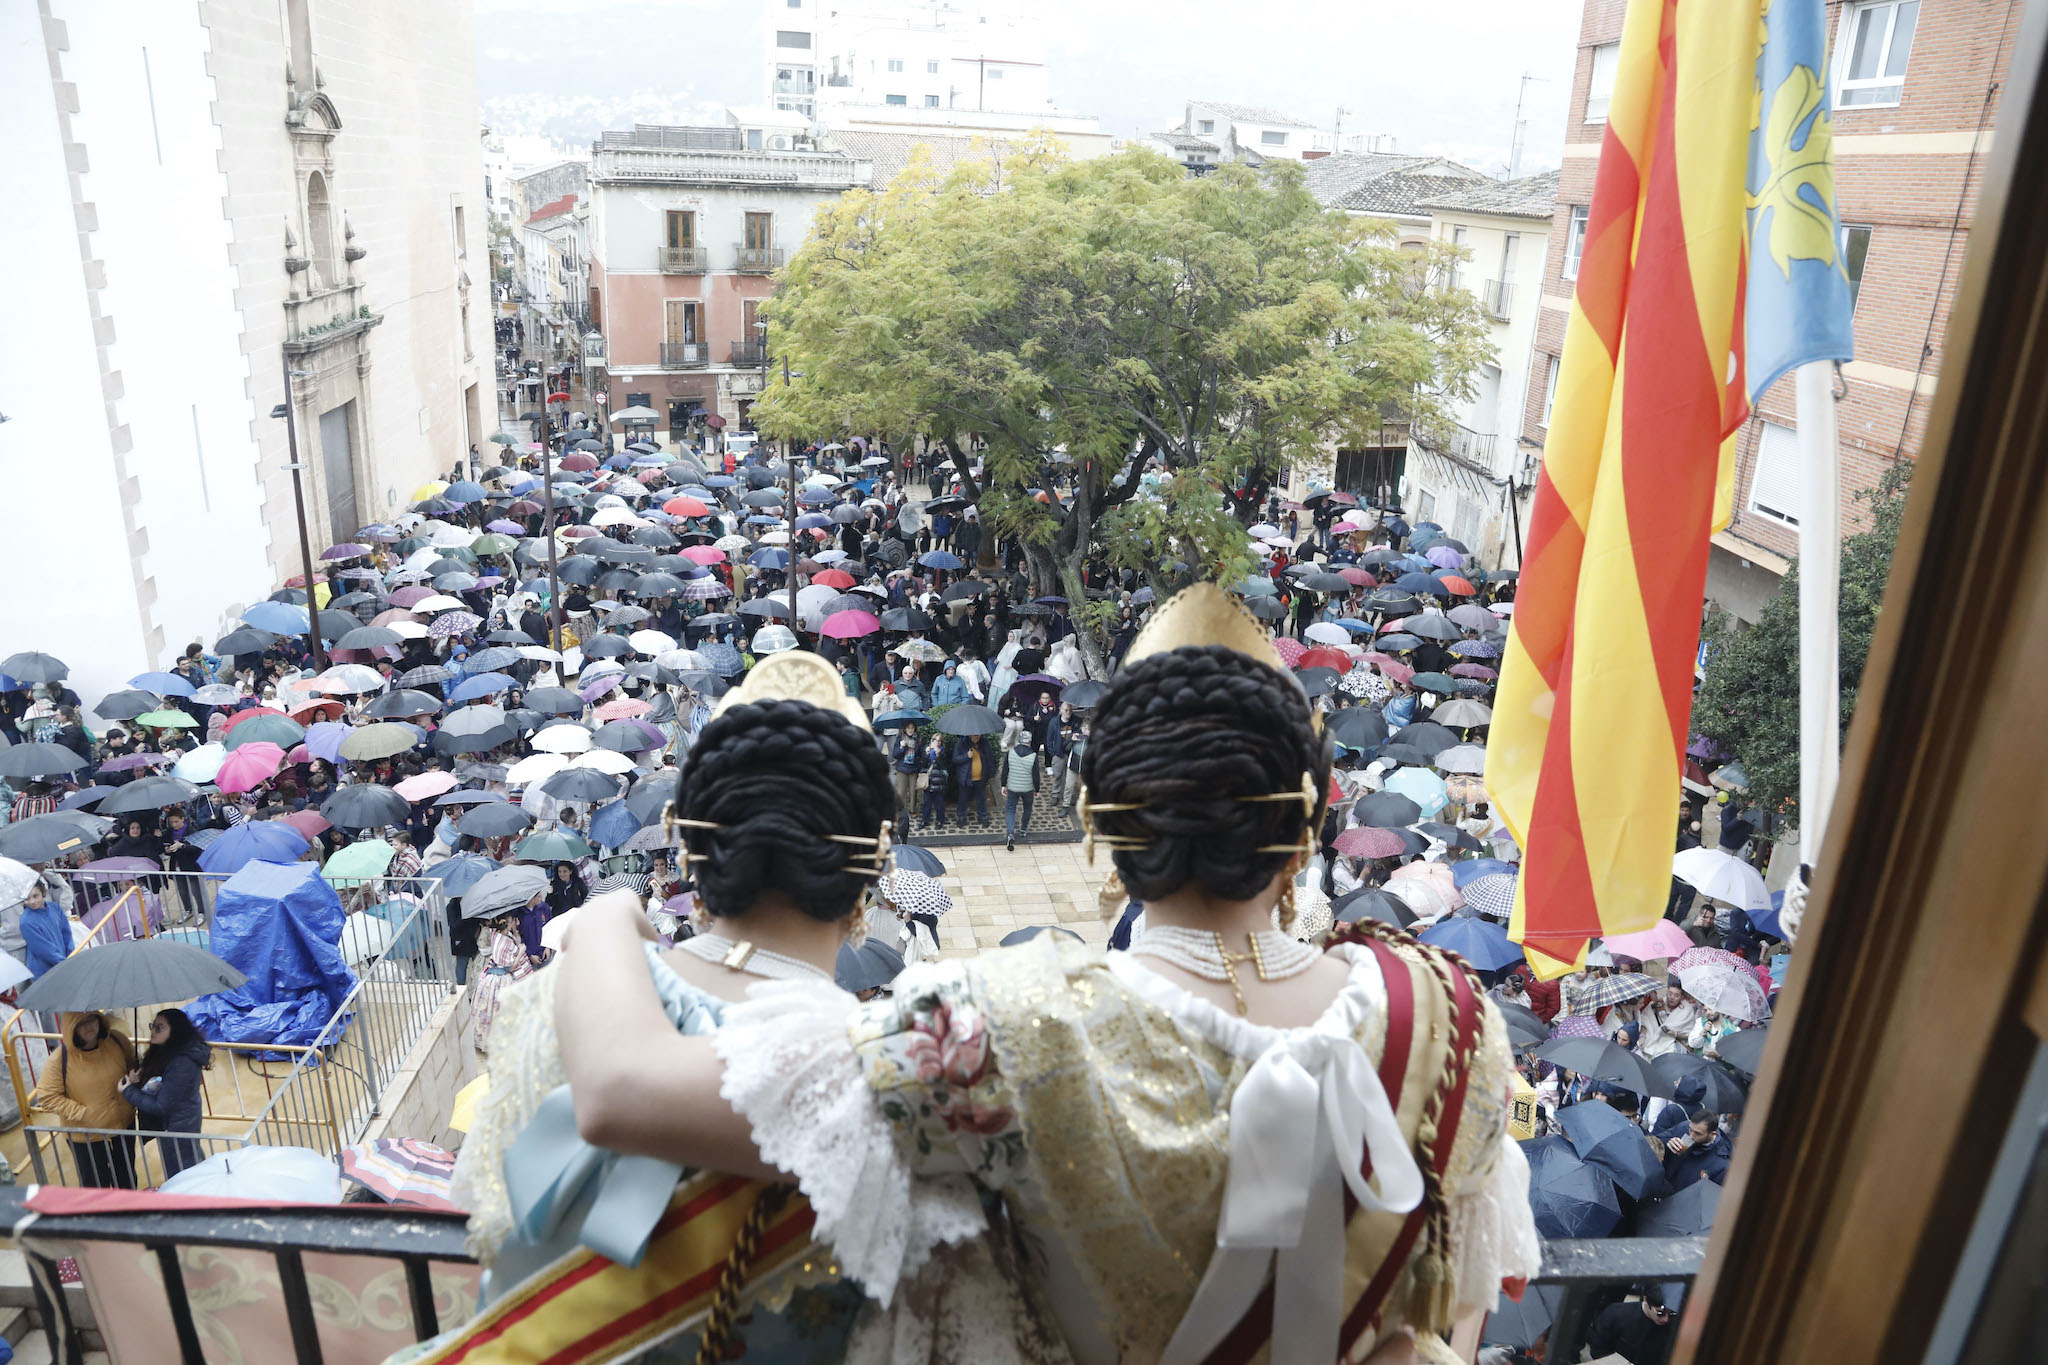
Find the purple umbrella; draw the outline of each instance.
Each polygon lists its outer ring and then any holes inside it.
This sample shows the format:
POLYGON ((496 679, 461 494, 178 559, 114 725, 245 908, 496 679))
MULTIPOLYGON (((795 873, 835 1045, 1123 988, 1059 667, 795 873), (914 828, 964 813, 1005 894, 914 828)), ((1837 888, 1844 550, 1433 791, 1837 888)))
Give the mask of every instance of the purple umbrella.
POLYGON ((1439 545, 1428 548, 1423 557, 1435 566, 1454 569, 1462 567, 1462 555, 1448 547, 1439 545))
POLYGON ((322 561, 333 561, 361 557, 371 553, 370 547, 361 544, 345 543, 332 546, 321 554, 322 561))
POLYGON ((173 761, 170 756, 150 751, 145 751, 119 756, 100 765, 99 771, 104 772, 128 771, 173 761))
POLYGON ((387 598, 388 605, 397 608, 409 608, 416 603, 434 595, 434 590, 430 587, 415 585, 394 590, 387 598))
POLYGON ((466 634, 482 624, 481 618, 469 612, 449 610, 438 615, 428 629, 429 636, 440 638, 450 638, 466 634))
POLYGON ((338 722, 318 722, 308 729, 303 741, 307 750, 312 756, 334 763, 340 762, 339 745, 351 730, 349 725, 338 722))
POLYGON ((1559 1017, 1554 1021, 1550 1037, 1554 1039, 1565 1038, 1606 1038, 1606 1032, 1595 1017, 1588 1015, 1567 1015, 1559 1017))
POLYGON ((1720 756, 1719 746, 1713 741, 1704 737, 1694 736, 1686 749, 1687 756, 1710 762, 1720 756))
POLYGON ((586 703, 606 694, 620 685, 624 678, 623 672, 614 673, 610 672, 580 689, 577 693, 586 703))
POLYGON ((1056 693, 1066 686, 1065 680, 1045 674, 1032 674, 1016 678, 1011 687, 1011 693, 1021 698, 1026 695, 1042 692, 1056 693))
POLYGON ((524 527, 514 522, 503 519, 487 522, 486 530, 495 533, 516 536, 524 536, 524 527))
POLYGON ((647 737, 646 750, 659 748, 668 742, 667 737, 657 726, 643 719, 631 718, 618 723, 632 726, 643 732, 647 737))
POLYGON ((138 857, 112 857, 88 863, 71 874, 73 880, 107 883, 134 879, 139 873, 160 873, 163 869, 154 861, 138 857))

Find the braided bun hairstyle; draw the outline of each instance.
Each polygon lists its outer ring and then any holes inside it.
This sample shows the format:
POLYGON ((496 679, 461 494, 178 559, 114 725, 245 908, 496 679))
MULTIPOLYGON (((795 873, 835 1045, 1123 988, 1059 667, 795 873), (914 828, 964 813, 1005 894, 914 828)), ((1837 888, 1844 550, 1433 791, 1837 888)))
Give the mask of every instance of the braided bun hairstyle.
POLYGON ((705 858, 690 864, 704 908, 715 917, 742 914, 763 892, 780 891, 810 917, 829 922, 848 915, 873 879, 858 870, 872 864, 874 849, 833 841, 833 835, 874 838, 896 803, 886 761, 867 735, 843 716, 796 699, 780 699, 734 706, 705 725, 677 785, 676 810, 681 817, 720 825, 716 830, 686 829, 688 850, 705 858))
POLYGON ((1314 728, 1307 699, 1292 678, 1235 650, 1219 646, 1187 646, 1144 657, 1120 674, 1097 709, 1082 764, 1087 800, 1098 804, 1142 803, 1142 809, 1093 814, 1098 834, 1146 841, 1146 847, 1112 849, 1115 866, 1129 892, 1140 900, 1158 900, 1192 883, 1218 899, 1249 900, 1289 863, 1291 852, 1259 852, 1260 847, 1297 845, 1312 818, 1299 801, 1244 802, 1239 798, 1297 792, 1308 774, 1319 794, 1327 790, 1331 758, 1328 739, 1314 728))

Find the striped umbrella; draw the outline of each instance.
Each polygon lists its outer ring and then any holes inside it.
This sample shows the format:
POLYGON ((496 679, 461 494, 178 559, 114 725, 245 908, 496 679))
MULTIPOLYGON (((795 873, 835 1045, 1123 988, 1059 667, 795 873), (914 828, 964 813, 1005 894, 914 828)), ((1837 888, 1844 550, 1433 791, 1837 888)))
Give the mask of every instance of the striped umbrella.
POLYGON ((1461 889, 1465 904, 1487 918, 1502 923, 1508 922, 1511 913, 1518 874, 1497 872, 1480 876, 1465 884, 1461 889))
POLYGON ((1721 965, 1745 971, 1749 971, 1749 964, 1737 954, 1723 949, 1695 946, 1684 951, 1669 964, 1669 972, 1674 975, 1699 967, 1711 965, 1721 965))
POLYGON ((455 1154, 439 1146, 414 1138, 385 1138, 346 1147, 339 1156, 342 1175, 373 1192, 389 1203, 459 1213, 463 1209, 452 1200, 452 1183, 455 1154))
POLYGON ((1645 974, 1624 972, 1611 975, 1593 982, 1579 997, 1575 1008, 1580 1011, 1591 1011, 1655 994, 1662 989, 1662 984, 1645 974))

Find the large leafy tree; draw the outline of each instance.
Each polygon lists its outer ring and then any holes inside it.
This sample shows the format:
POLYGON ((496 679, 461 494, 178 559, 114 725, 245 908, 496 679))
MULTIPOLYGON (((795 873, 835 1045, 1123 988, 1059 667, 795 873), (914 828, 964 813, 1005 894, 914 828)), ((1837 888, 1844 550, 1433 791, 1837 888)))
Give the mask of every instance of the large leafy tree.
MULTIPOLYGON (((1024 544, 1037 581, 1085 604, 1082 570, 1090 554, 1145 573, 1163 590, 1192 577, 1233 577, 1250 568, 1241 528, 1288 465, 1347 442, 1376 440, 1383 404, 1398 403, 1425 422, 1460 396, 1488 352, 1485 323, 1468 293, 1437 287, 1457 249, 1444 244, 1404 251, 1390 225, 1322 210, 1293 165, 1225 168, 1193 181, 1171 160, 1142 151, 1071 164, 1048 143, 964 163, 943 180, 918 161, 879 194, 852 193, 823 211, 770 306, 771 336, 802 376, 785 386, 777 373, 755 414, 768 431, 868 430, 929 437, 946 449, 988 523, 1024 544), (1056 478, 1073 484, 1064 508, 1039 496, 1056 478)), ((1082 607, 1083 651, 1100 666, 1102 619, 1082 607)))
MULTIPOLYGON (((1706 675, 1693 709, 1692 730, 1736 758, 1747 775, 1749 796, 1765 809, 1781 813, 1796 825, 1799 788, 1799 634, 1798 567, 1796 563, 1750 627, 1725 617, 1709 627, 1706 675)), ((1845 732, 1854 710, 1903 515, 1912 465, 1905 461, 1892 466, 1875 486, 1857 495, 1869 508, 1868 526, 1843 539, 1840 582, 1840 719, 1845 732)))

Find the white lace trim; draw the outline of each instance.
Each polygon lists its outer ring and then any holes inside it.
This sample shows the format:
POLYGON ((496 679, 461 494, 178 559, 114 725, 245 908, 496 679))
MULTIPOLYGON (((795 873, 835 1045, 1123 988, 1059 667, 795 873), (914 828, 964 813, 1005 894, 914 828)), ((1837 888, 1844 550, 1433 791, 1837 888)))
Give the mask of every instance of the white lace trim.
POLYGON ((1497 1304, 1502 1279, 1533 1278, 1540 1265, 1541 1249, 1529 1201, 1529 1168, 1521 1147, 1505 1134, 1499 1140, 1499 1154, 1488 1182, 1473 1194, 1452 1197, 1449 1204, 1451 1246, 1456 1250, 1457 1312, 1491 1311, 1497 1304))
POLYGON ((1298 1030, 1257 1024, 1191 992, 1147 966, 1134 954, 1113 952, 1106 955, 1107 965, 1121 983, 1171 1016, 1176 1023, 1198 1037, 1240 1059, 1254 1060, 1291 1034, 1309 1031, 1356 1038, 1366 1020, 1385 1015, 1386 999, 1385 984, 1377 960, 1369 949, 1351 943, 1332 946, 1327 955, 1346 961, 1350 977, 1314 1023, 1298 1030))
POLYGON ((816 1239, 831 1244, 846 1274, 861 1282, 871 1297, 887 1306, 900 1282, 923 1266, 936 1246, 973 1237, 987 1226, 978 1195, 966 1176, 914 1178, 864 1078, 847 1029, 853 1001, 841 991, 824 991, 809 983, 772 981, 751 986, 747 1000, 729 1008, 712 1044, 724 1067, 721 1095, 748 1121, 763 1162, 793 1174, 816 1214, 816 1239))

